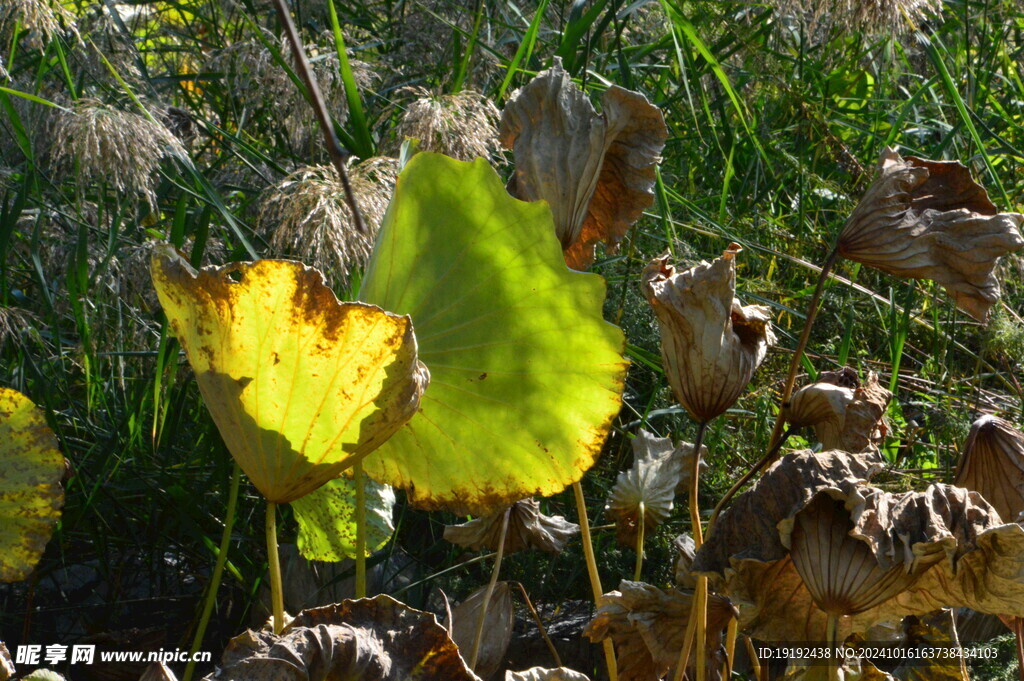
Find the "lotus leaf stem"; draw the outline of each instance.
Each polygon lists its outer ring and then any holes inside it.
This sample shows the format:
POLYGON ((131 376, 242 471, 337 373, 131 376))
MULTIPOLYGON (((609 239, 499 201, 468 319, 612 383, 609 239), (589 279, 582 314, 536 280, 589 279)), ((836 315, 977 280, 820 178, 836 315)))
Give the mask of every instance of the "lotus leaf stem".
POLYGON ((686 628, 684 634, 683 643, 679 660, 677 663, 673 677, 673 681, 682 681, 685 671, 692 649, 695 636, 696 620, 692 615, 688 619, 686 628))
POLYGON ((355 495, 356 552, 355 561, 355 598, 365 598, 367 594, 366 563, 366 513, 365 476, 363 472, 361 462, 356 462, 353 469, 353 476, 356 494, 355 495))
POLYGON ((552 655, 556 668, 564 666, 556 647, 551 640, 541 619, 530 599, 526 590, 522 583, 517 581, 512 583, 517 586, 530 613, 535 622, 542 637, 552 655))
MULTIPOLYGON (((696 617, 695 634, 697 681, 706 681, 706 643, 707 577, 698 577, 690 618, 696 617)), ((701 548, 703 541, 703 535, 699 510, 699 467, 701 456, 701 449, 706 431, 710 420, 704 420, 699 424, 694 444, 689 495, 689 506, 692 528, 691 530, 696 549, 701 548)))
POLYGON ((475 671, 477 663, 482 640, 485 621, 488 608, 494 591, 501 566, 510 514, 512 508, 511 506, 504 511, 495 560, 478 618, 469 663, 469 668, 475 671))
POLYGON ((837 633, 839 616, 835 614, 829 613, 827 617, 827 621, 826 636, 827 644, 831 649, 831 653, 828 658, 828 677, 829 681, 840 681, 840 677, 839 670, 840 662, 836 654, 837 644, 837 633))
POLYGON ((636 548, 636 559, 634 575, 634 581, 640 582, 643 560, 645 527, 645 505, 643 501, 640 501, 638 507, 638 524, 636 548))
POLYGON ((745 644, 748 655, 756 681, 763 681, 762 674, 762 670, 756 650, 750 637, 748 636, 744 636, 745 644))
POLYGON ((782 436, 786 410, 794 388, 795 382, 817 313, 824 286, 833 267, 839 256, 837 243, 831 250, 821 268, 815 290, 809 303, 803 328, 797 346, 794 351, 787 376, 784 385, 779 410, 770 440, 769 450, 774 450, 775 445, 780 441, 782 436))
POLYGON ((266 516, 266 534, 273 617, 273 630, 275 634, 280 634, 284 625, 284 613, 282 579, 278 549, 276 526, 276 504, 268 501, 266 516))
MULTIPOLYGON (((574 482, 573 487, 581 531, 582 544, 589 577, 594 595, 595 606, 599 603, 603 593, 593 548, 591 533, 582 486, 579 482, 574 482)), ((602 642, 609 675, 609 681, 617 681, 618 677, 616 660, 612 640, 606 637, 602 642)))
POLYGON ((725 667, 723 679, 731 679, 734 659, 736 641, 738 634, 738 619, 731 616, 727 629, 725 649, 726 653, 725 667))
POLYGON ((191 681, 195 665, 195 653, 200 650, 218 593, 227 559, 235 517, 241 477, 241 467, 235 462, 233 468, 222 535, 215 564, 204 600, 203 608, 190 651, 190 657, 183 676, 183 681, 191 681))

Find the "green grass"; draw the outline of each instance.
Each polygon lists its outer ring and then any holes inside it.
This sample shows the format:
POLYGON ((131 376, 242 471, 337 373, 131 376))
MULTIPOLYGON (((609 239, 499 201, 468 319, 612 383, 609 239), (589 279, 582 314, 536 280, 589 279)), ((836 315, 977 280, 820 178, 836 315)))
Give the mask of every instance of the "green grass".
MULTIPOLYGON (((160 626, 170 647, 188 647, 218 551, 233 467, 149 288, 144 244, 157 238, 191 249, 195 264, 273 255, 255 219, 262 191, 298 166, 328 161, 318 137, 297 146, 275 102, 244 97, 233 72, 208 69, 212 54, 246 39, 274 47, 273 69, 287 63, 275 42, 281 31, 256 0, 232 8, 216 0, 132 3, 138 15, 103 24, 94 2, 80 8, 82 41, 60 35, 38 46, 3 35, 3 62, 14 78, 0 90, 0 306, 23 314, 0 345, 0 383, 23 391, 43 407, 73 468, 63 519, 31 582, 0 587, 0 639, 51 643, 76 633, 160 626), (157 206, 99 183, 82 186, 53 167, 52 117, 84 97, 159 119, 172 104, 191 115, 195 132, 189 163, 165 161, 153 184, 157 206), (72 571, 96 575, 95 594, 56 596, 49 582, 72 571)), ((297 2, 297 22, 321 55, 340 52, 348 116, 337 122, 352 155, 399 154, 394 128, 417 85, 439 92, 472 87, 499 105, 555 57, 595 96, 613 82, 643 92, 663 110, 669 129, 655 202, 617 254, 604 254, 595 269, 610 282, 606 314, 626 330, 632 360, 622 413, 597 467, 584 480, 593 525, 604 525, 603 503, 617 472, 632 460, 626 435, 642 424, 660 434, 691 440, 697 427, 674 402, 660 366, 657 329, 637 282, 649 258, 667 251, 683 263, 715 257, 732 241, 740 242, 739 297, 772 307, 782 348, 793 348, 820 264, 867 183, 881 148, 893 144, 927 158, 959 159, 971 166, 1001 210, 1021 209, 1024 199, 1024 10, 1016 0, 950 0, 941 19, 900 35, 867 36, 842 25, 800 29, 764 3, 602 0, 594 3, 419 0, 297 2), (373 76, 363 83, 354 74, 357 59, 373 76)), ((825 293, 808 354, 815 371, 842 365, 876 371, 895 391, 889 452, 912 470, 915 481, 948 480, 971 417, 983 410, 1022 422, 1023 261, 1012 256, 1003 263, 1003 301, 987 329, 968 321, 932 283, 907 283, 850 263, 840 263, 825 293)), ((713 460, 701 493, 705 509, 764 452, 789 355, 776 350, 757 374, 745 397, 707 433, 713 460)), ((456 567, 465 555, 441 540, 442 526, 455 518, 413 510, 399 501, 399 531, 385 556, 407 556, 418 585, 402 593, 412 606, 436 605, 436 587, 458 599, 487 580, 489 562, 456 567)), ((214 651, 263 614, 255 587, 265 570, 262 507, 244 481, 228 557, 205 649, 214 651)), ((578 541, 563 556, 510 555, 504 576, 522 581, 537 604, 589 597, 578 541)), ((689 527, 684 509, 649 538, 643 576, 656 584, 671 580, 671 537, 689 527)), ((632 572, 633 555, 604 530, 594 540, 607 590, 632 572)), ((547 501, 549 510, 575 518, 571 492, 547 501)))

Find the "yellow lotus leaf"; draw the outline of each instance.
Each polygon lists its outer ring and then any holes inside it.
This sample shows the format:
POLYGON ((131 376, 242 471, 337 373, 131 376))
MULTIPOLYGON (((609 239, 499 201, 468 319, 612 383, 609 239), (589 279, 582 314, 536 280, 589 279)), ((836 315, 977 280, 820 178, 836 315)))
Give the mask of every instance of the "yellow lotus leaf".
POLYGON ((168 245, 154 252, 151 271, 162 306, 194 370, 203 398, 230 452, 259 491, 272 503, 288 503, 313 491, 377 448, 414 415, 430 373, 417 358, 417 346, 410 317, 391 314, 371 304, 339 302, 316 270, 291 261, 263 260, 196 271, 168 245))
POLYGON ((40 558, 60 515, 64 497, 60 482, 65 470, 64 458, 58 450, 55 436, 46 423, 42 412, 27 397, 12 389, 0 388, 0 582, 20 581, 27 578, 40 558))

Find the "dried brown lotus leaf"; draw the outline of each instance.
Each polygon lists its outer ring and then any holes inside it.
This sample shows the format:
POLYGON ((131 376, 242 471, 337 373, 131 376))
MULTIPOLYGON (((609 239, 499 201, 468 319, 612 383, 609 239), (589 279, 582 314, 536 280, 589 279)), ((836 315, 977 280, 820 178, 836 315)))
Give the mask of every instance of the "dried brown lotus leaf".
POLYGON ((733 243, 721 257, 711 263, 703 262, 687 271, 677 272, 665 256, 655 259, 645 269, 642 276, 643 290, 657 317, 661 333, 661 351, 665 370, 676 398, 695 420, 703 422, 722 414, 739 398, 775 340, 767 307, 742 305, 735 297, 735 256, 743 249, 733 243))
POLYGON ((817 438, 825 449, 837 449, 850 452, 863 452, 879 445, 883 439, 885 428, 883 418, 892 394, 878 383, 877 373, 869 372, 867 381, 862 385, 853 369, 845 368, 839 371, 822 372, 817 381, 801 388, 794 393, 786 410, 786 418, 791 425, 799 427, 813 427, 817 438))
POLYGON ((893 671, 893 676, 896 681, 969 681, 961 665, 960 646, 957 640, 957 623, 953 619, 951 610, 946 609, 921 618, 909 618, 905 619, 906 635, 906 648, 920 650, 921 654, 914 658, 908 658, 893 671))
POLYGON ((610 516, 616 520, 618 542, 624 546, 635 547, 639 528, 640 504, 644 505, 643 513, 646 532, 654 529, 667 519, 671 513, 675 495, 681 486, 689 482, 692 470, 693 447, 684 442, 676 449, 669 438, 659 438, 642 429, 633 440, 634 464, 629 470, 619 473, 610 495, 607 506, 610 516))
POLYGON ((516 170, 509 188, 514 196, 527 201, 546 200, 552 209, 557 234, 570 267, 583 270, 593 262, 595 244, 601 240, 614 247, 654 199, 655 167, 668 134, 661 112, 642 95, 612 85, 602 99, 604 114, 598 115, 586 95, 573 82, 556 57, 553 67, 538 74, 527 86, 514 93, 501 115, 500 142, 514 153, 516 170))
POLYGON ((586 675, 564 667, 549 669, 539 667, 535 667, 527 670, 516 672, 509 670, 505 672, 505 681, 591 681, 586 675))
POLYGON ((968 436, 954 482, 957 486, 978 492, 996 509, 1003 521, 1014 522, 1024 510, 1024 434, 1008 422, 997 417, 985 415, 975 421, 968 436))
POLYGON ((690 535, 685 534, 677 536, 672 543, 677 550, 678 556, 674 566, 674 574, 676 585, 681 588, 691 590, 696 590, 696 578, 691 572, 696 553, 696 543, 690 535))
MULTIPOLYGON (((476 665, 473 670, 482 679, 487 680, 497 672, 503 661, 513 633, 514 611, 512 592, 508 582, 496 582, 485 616, 483 632, 476 665)), ((451 610, 450 629, 452 639, 462 652, 463 656, 468 659, 473 648, 477 625, 486 594, 487 585, 476 590, 451 610)))
POLYGON ((829 614, 840 616, 857 614, 880 604, 909 587, 930 564, 923 561, 913 562, 914 569, 908 569, 902 562, 882 567, 876 559, 868 544, 852 536, 853 525, 842 498, 834 499, 827 491, 819 494, 790 520, 780 524, 780 532, 789 532, 789 541, 793 563, 819 608, 829 614))
MULTIPOLYGON (((591 641, 598 643, 611 636, 616 648, 621 681, 661 679, 678 661, 692 604, 693 596, 675 589, 665 590, 639 582, 621 581, 618 590, 603 595, 598 604, 598 610, 584 633, 591 641)), ((719 679, 723 660, 720 655, 722 637, 730 621, 737 614, 729 600, 716 594, 709 594, 707 612, 708 679, 719 679)))
MULTIPOLYGON (((531 498, 516 502, 511 508, 504 548, 506 554, 528 549, 535 548, 552 553, 560 553, 571 538, 579 532, 579 525, 567 521, 561 516, 548 516, 541 513, 539 502, 531 498)), ((462 524, 445 527, 444 538, 452 543, 474 550, 497 550, 503 522, 504 511, 492 515, 480 517, 462 524)))
POLYGON ((958 162, 938 162, 911 157, 903 158, 892 149, 885 148, 878 163, 879 174, 849 218, 838 240, 838 253, 844 257, 904 278, 931 279, 941 284, 961 309, 980 321, 985 321, 991 306, 998 300, 1000 289, 995 270, 999 257, 1024 247, 1024 240, 1018 230, 1024 216, 1014 213, 999 213, 983 188, 972 179, 968 169, 958 162))
POLYGON ((248 681, 327 681, 335 679, 374 679, 380 681, 480 681, 468 668, 444 628, 438 624, 433 614, 415 610, 385 595, 371 599, 347 600, 339 604, 302 611, 278 636, 266 630, 245 632, 231 640, 217 670, 206 677, 206 681, 225 681, 237 679, 248 681))
POLYGON ((777 561, 789 553, 779 536, 778 523, 794 515, 821 490, 839 489, 842 484, 853 485, 869 478, 882 469, 880 461, 869 453, 854 454, 838 451, 813 452, 804 451, 785 455, 769 467, 751 488, 737 497, 728 508, 723 511, 697 553, 692 570, 715 578, 723 577, 734 561, 752 559, 764 562, 777 561))

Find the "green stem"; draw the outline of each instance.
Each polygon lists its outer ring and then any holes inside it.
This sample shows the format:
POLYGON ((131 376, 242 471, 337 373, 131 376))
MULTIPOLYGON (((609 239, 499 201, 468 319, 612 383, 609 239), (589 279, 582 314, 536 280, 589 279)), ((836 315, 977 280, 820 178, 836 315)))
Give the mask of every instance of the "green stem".
MULTIPOLYGON (((597 568, 583 490, 579 482, 574 482, 573 489, 580 523, 582 543, 584 551, 584 555, 594 597, 595 606, 600 602, 603 592, 597 568)), ((618 677, 613 645, 611 638, 607 638, 602 641, 610 681, 617 681, 618 677)))
POLYGON ((803 358, 818 309, 824 286, 830 272, 839 256, 838 245, 833 247, 822 266, 812 298, 809 304, 802 332, 792 358, 784 386, 779 410, 770 440, 769 449, 773 449, 780 440, 782 435, 786 411, 793 391, 797 374, 803 358))
POLYGON ((191 681, 195 664, 194 657, 201 647, 217 596, 228 554, 235 517, 241 477, 241 470, 238 464, 234 463, 233 471, 230 486, 224 525, 216 562, 205 597, 201 615, 190 651, 190 659, 184 672, 183 681, 191 681))
POLYGON ((266 513, 266 537, 270 580, 273 617, 273 629, 275 634, 281 634, 284 624, 283 588, 277 541, 276 522, 276 504, 268 501, 266 513))
POLYGON ((645 504, 640 500, 638 510, 638 525, 636 549, 636 559, 634 575, 634 581, 640 582, 641 577, 643 559, 645 526, 645 504))
POLYGON ((355 518, 356 528, 355 584, 355 595, 357 599, 366 597, 367 593, 366 566, 366 513, 365 478, 360 461, 354 465, 353 474, 356 491, 355 518))
POLYGON ((475 670, 477 664, 483 633, 486 615, 497 581, 503 556, 505 540, 511 509, 511 506, 504 512, 495 561, 485 594, 478 619, 469 662, 470 669, 475 670))

